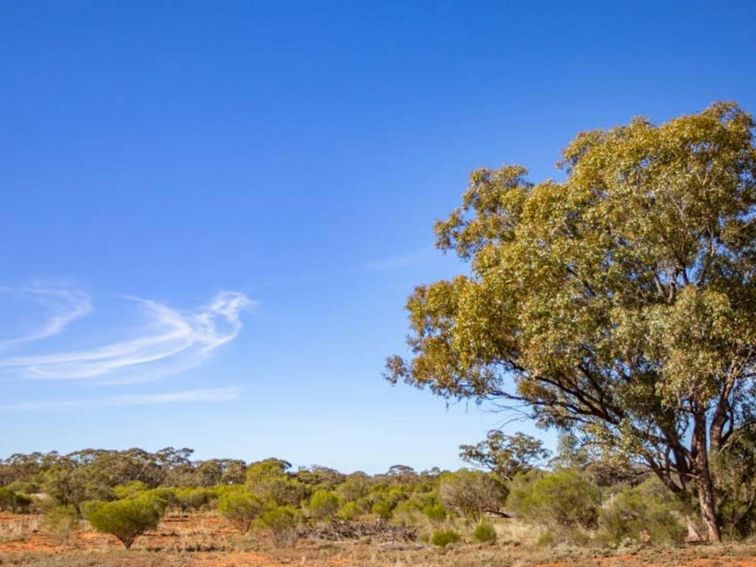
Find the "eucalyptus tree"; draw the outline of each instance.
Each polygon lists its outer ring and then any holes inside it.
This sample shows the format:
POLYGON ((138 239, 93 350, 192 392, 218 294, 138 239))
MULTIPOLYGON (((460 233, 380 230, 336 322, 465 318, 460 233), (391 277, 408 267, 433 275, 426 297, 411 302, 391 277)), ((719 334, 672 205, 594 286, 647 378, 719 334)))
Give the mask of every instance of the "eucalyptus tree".
POLYGON ((461 207, 435 226, 440 249, 453 251, 470 265, 469 274, 417 287, 408 300, 411 357, 389 357, 386 373, 391 381, 403 380, 450 398, 494 399, 503 404, 524 405, 540 424, 574 431, 600 445, 624 452, 647 465, 672 492, 695 494, 709 539, 720 540, 712 457, 726 453, 741 431, 753 424, 756 335, 756 208, 756 153, 751 116, 734 104, 717 103, 700 113, 677 118, 657 126, 641 118, 622 126, 579 134, 562 153, 563 181, 528 182, 525 168, 514 166, 473 171, 461 207))

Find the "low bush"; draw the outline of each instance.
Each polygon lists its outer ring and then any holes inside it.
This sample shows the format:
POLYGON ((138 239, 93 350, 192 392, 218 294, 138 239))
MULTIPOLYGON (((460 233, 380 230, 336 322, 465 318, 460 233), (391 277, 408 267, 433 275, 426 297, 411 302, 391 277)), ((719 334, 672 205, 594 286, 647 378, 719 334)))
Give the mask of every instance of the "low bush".
POLYGON ((352 521, 357 519, 363 512, 360 506, 355 502, 347 502, 337 511, 336 516, 339 519, 345 521, 352 521))
POLYGON ((460 541, 460 537, 458 533, 452 530, 441 530, 433 533, 430 540, 432 544, 441 547, 445 547, 448 545, 456 543, 460 541))
POLYGON ((599 513, 599 539, 610 545, 615 547, 628 542, 648 544, 675 544, 684 542, 686 529, 679 520, 680 504, 654 486, 655 480, 634 488, 629 488, 614 496, 603 506, 599 513))
POLYGON ((260 499, 242 488, 232 491, 228 491, 219 498, 216 507, 218 513, 242 533, 246 533, 249 529, 253 521, 261 515, 263 510, 263 504, 260 499))
POLYGON ((12 490, 7 488, 0 488, 0 511, 5 511, 17 513, 28 513, 32 507, 33 499, 29 496, 12 490))
POLYGON ((308 509, 311 517, 320 520, 333 518, 339 509, 340 505, 340 499, 335 493, 325 490, 318 490, 310 498, 308 509))
POLYGON ((473 533, 473 538, 477 541, 481 543, 491 543, 496 541, 497 537, 497 533, 494 527, 491 523, 483 521, 477 525, 473 533))
POLYGON ((108 502, 92 503, 85 507, 87 520, 96 531, 113 534, 123 545, 126 549, 130 548, 137 537, 147 531, 157 528, 165 508, 165 501, 156 496, 142 496, 138 497, 108 502))
POLYGON ((199 487, 201 488, 182 488, 174 490, 175 500, 175 504, 182 512, 196 511, 209 508, 217 496, 216 491, 211 488, 199 487))
POLYGON ((509 510, 530 523, 551 528, 561 528, 572 531, 576 528, 591 528, 595 526, 601 499, 600 489, 580 474, 570 470, 562 470, 545 474, 534 472, 518 475, 511 484, 509 496, 506 503, 509 510))
POLYGON ((266 510, 260 517, 259 522, 261 526, 269 530, 276 544, 281 545, 292 545, 296 539, 296 529, 299 523, 300 516, 297 510, 290 506, 278 506, 266 510))

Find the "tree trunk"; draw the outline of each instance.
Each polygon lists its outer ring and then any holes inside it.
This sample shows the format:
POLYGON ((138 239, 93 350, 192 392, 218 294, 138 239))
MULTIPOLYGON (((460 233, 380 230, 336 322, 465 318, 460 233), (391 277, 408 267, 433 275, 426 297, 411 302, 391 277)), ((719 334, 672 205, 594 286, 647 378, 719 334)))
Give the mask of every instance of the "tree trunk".
POLYGON ((705 412, 698 411, 695 416, 695 425, 693 433, 693 441, 695 457, 694 464, 698 487, 698 497, 701 516, 710 542, 721 542, 721 535, 717 518, 715 497, 708 456, 706 418, 705 412))

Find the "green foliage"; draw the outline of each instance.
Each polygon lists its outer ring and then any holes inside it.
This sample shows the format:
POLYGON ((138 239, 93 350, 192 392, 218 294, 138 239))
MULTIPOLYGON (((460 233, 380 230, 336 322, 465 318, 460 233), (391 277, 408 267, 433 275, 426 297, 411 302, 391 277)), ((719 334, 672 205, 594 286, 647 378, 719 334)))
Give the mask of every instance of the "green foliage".
POLYGON ((156 529, 164 511, 165 501, 156 496, 139 496, 139 497, 109 502, 103 502, 93 503, 86 508, 86 518, 96 531, 113 534, 128 550, 138 536, 149 530, 156 529))
POLYGON ((518 516, 536 525, 541 525, 551 528, 560 527, 569 529, 574 528, 590 528, 595 525, 601 498, 600 490, 583 476, 577 472, 565 470, 545 474, 532 472, 517 476, 511 484, 510 493, 506 501, 507 509, 518 516))
POLYGON ((459 542, 461 538, 457 532, 452 530, 440 530, 433 533, 431 537, 431 543, 437 546, 442 547, 459 542))
POLYGON ((641 486, 627 489, 614 496, 600 509, 599 516, 600 538, 615 547, 625 542, 661 544, 677 544, 683 542, 686 534, 686 529, 680 522, 680 503, 673 500, 658 489, 654 489, 653 483, 645 483, 641 486))
POLYGON ((135 480, 114 487, 113 490, 116 498, 120 499, 134 497, 150 489, 149 485, 139 480, 135 480))
POLYGON ((495 542, 497 538, 497 534, 496 530, 492 524, 484 521, 478 524, 475 529, 473 533, 473 538, 477 541, 481 543, 490 543, 495 542))
POLYGON ((336 516, 337 518, 343 521, 353 521, 360 517, 359 516, 363 514, 363 511, 359 505, 355 502, 347 502, 337 511, 336 516))
POLYGON ((4 487, 0 487, 0 511, 8 511, 16 513, 28 513, 32 507, 33 499, 25 494, 20 493, 4 487))
POLYGON ((227 520, 242 533, 246 533, 249 529, 253 521, 262 514, 264 506, 261 500, 256 496, 243 489, 238 489, 231 491, 227 491, 219 498, 216 506, 219 514, 227 520))
POLYGON ((447 517, 448 513, 445 507, 440 503, 432 503, 423 507, 422 511, 428 519, 434 522, 440 522, 444 521, 447 517))
POLYGON ((298 506, 310 495, 307 486, 298 481, 296 477, 288 473, 291 466, 288 462, 278 459, 269 459, 249 465, 246 476, 246 488, 268 506, 298 506))
POLYGON ((282 545, 287 544, 292 544, 296 538, 296 529, 301 519, 298 511, 294 508, 290 506, 278 506, 267 510, 262 514, 259 520, 260 525, 269 530, 275 542, 282 545))
POLYGON ((473 518, 479 518, 484 512, 499 513, 503 507, 507 494, 505 485, 492 475, 479 471, 471 471, 463 469, 454 473, 450 473, 442 477, 439 488, 439 497, 445 507, 456 511, 461 515, 473 518))
POLYGON ((319 490, 311 496, 308 507, 311 517, 321 520, 333 517, 339 509, 340 505, 340 499, 335 493, 325 490, 319 490))
POLYGON ((217 497, 217 491, 211 488, 201 487, 197 488, 181 488, 173 490, 175 503, 181 511, 187 512, 200 510, 210 508, 213 502, 217 497))

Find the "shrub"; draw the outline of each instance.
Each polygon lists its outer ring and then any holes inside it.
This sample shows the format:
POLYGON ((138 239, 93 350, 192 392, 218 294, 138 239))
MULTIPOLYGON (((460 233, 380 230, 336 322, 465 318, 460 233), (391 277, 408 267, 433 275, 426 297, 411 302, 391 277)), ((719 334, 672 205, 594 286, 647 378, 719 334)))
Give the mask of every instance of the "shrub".
POLYGON ((336 514, 337 518, 344 521, 352 521, 359 517, 362 513, 362 510, 359 505, 355 502, 347 502, 340 508, 336 514))
POLYGON ((337 495, 332 492, 324 490, 317 490, 312 496, 309 503, 309 512, 312 517, 320 520, 333 517, 339 509, 340 501, 337 495))
POLYGON ((441 547, 445 547, 450 544, 456 543, 460 541, 460 537, 458 533, 452 530, 441 530, 433 533, 431 539, 431 544, 441 547))
POLYGON ((134 480, 124 484, 118 485, 113 488, 115 495, 118 499, 130 498, 135 497, 144 492, 149 490, 151 488, 145 483, 138 480, 134 480))
POLYGON ((136 538, 148 530, 157 528, 164 509, 164 501, 157 497, 141 497, 101 503, 93 503, 86 507, 88 520, 94 529, 98 531, 113 534, 128 550, 136 538))
POLYGON ((433 522, 440 522, 446 519, 447 515, 447 511, 443 505, 439 503, 429 504, 424 507, 422 511, 427 518, 433 522))
POLYGON ((65 539, 71 536, 78 528, 80 524, 80 517, 75 507, 71 505, 60 505, 47 509, 43 523, 46 530, 58 539, 65 539))
POLYGON ((576 472, 568 470, 562 470, 544 474, 534 472, 518 475, 511 484, 507 507, 520 517, 534 524, 541 525, 551 528, 589 528, 594 526, 597 518, 597 510, 601 497, 600 490, 588 480, 576 472))
POLYGON ((218 501, 217 506, 218 513, 227 520, 242 533, 246 533, 249 529, 252 522, 261 515, 263 509, 263 505, 260 499, 244 490, 227 491, 218 501))
POLYGON ((0 488, 0 511, 8 511, 16 513, 28 513, 33 503, 33 499, 25 494, 19 493, 7 488, 0 488))
POLYGON ((439 497, 444 506, 453 510, 464 516, 478 518, 485 512, 499 512, 503 505, 507 494, 506 487, 491 475, 480 471, 461 470, 443 477, 439 489, 439 497))
POLYGON ((495 542, 497 538, 497 533, 494 527, 491 523, 484 521, 477 525, 473 533, 473 536, 475 540, 481 543, 488 543, 495 542))
POLYGON ((678 521, 679 504, 668 497, 655 493, 648 482, 638 487, 627 489, 610 499, 599 512, 600 538, 614 547, 628 541, 639 543, 670 544, 683 543, 687 529, 678 521))
POLYGON ((183 488, 174 490, 176 505, 183 511, 197 511, 209 507, 211 503, 216 497, 216 493, 213 489, 201 487, 203 488, 183 488))
POLYGON ((280 506, 267 509, 261 516, 259 520, 260 525, 268 529, 271 533, 275 543, 279 545, 292 544, 296 538, 296 528, 299 522, 299 514, 292 506, 280 506))

